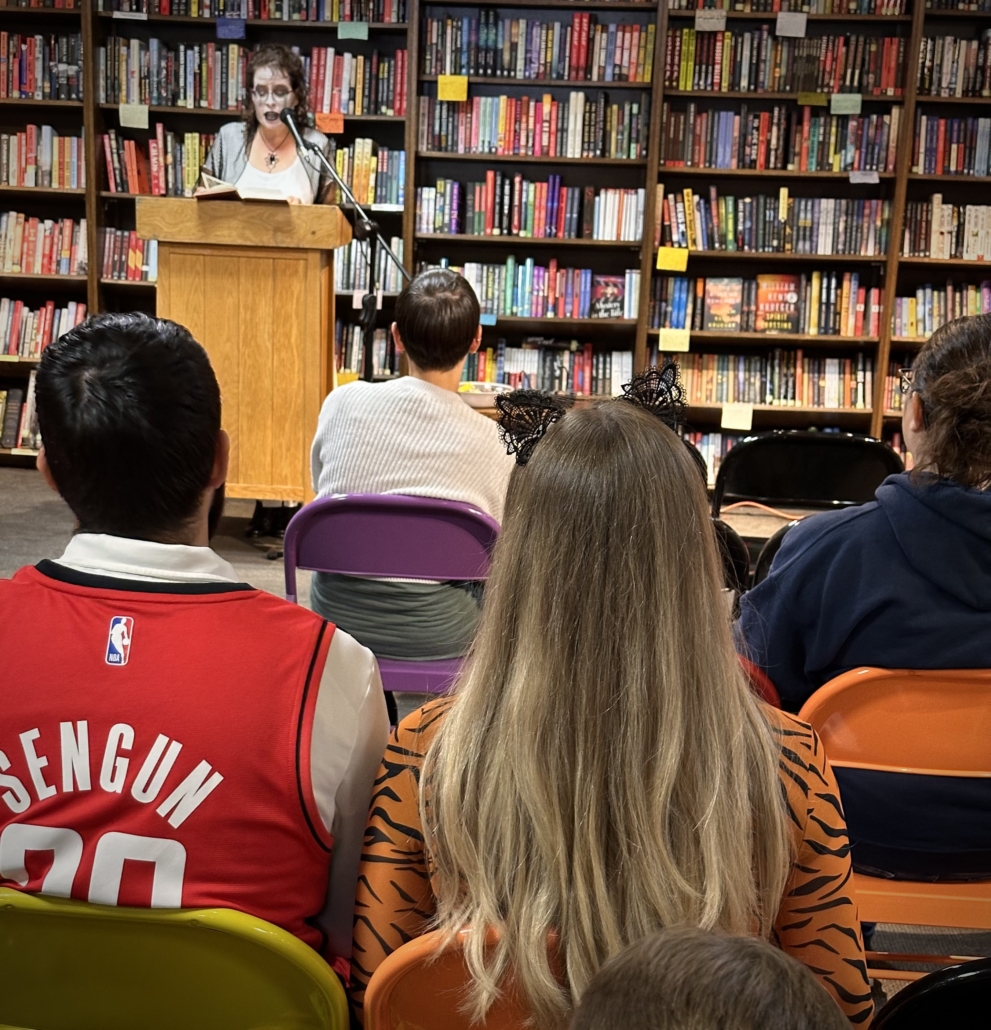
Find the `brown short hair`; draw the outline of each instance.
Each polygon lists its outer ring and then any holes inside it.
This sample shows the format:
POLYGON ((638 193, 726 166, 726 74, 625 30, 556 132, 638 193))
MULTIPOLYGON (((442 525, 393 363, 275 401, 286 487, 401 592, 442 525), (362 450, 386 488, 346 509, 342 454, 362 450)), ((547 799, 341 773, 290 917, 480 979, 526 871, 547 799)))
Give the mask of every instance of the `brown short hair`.
POLYGON ((570 1030, 719 1030, 850 1030, 844 1014, 808 968, 765 941, 687 928, 666 929, 638 941, 610 959, 590 982, 572 1019, 570 1030))
POLYGON ((260 45, 252 54, 247 69, 247 87, 249 95, 246 99, 244 115, 248 128, 248 139, 251 140, 258 127, 258 122, 249 92, 254 88, 254 74, 261 68, 275 68, 288 77, 296 98, 296 104, 293 110, 297 123, 302 131, 308 125, 308 89, 303 62, 299 55, 285 45, 268 43, 260 45))
POLYGON ((417 275, 402 291, 396 302, 395 319, 401 341, 411 361, 422 371, 446 371, 454 367, 469 351, 479 325, 480 307, 473 289, 466 279, 449 269, 431 269, 417 275))
POLYGON ((914 360, 913 391, 918 393, 922 402, 926 428, 925 451, 919 463, 920 470, 930 471, 970 488, 984 490, 991 487, 991 315, 983 314, 953 320, 935 331, 914 360))

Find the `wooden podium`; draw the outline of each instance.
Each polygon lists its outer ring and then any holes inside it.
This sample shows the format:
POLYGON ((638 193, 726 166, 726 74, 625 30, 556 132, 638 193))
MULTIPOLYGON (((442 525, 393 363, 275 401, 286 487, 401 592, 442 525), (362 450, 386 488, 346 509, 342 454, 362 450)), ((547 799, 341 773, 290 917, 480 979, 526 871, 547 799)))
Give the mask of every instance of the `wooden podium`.
POLYGON ((136 206, 138 236, 159 240, 157 315, 182 323, 207 350, 223 394, 223 425, 231 439, 230 469, 226 486, 227 496, 292 501, 311 500, 309 453, 321 404, 333 385, 334 343, 333 249, 351 241, 351 230, 339 207, 141 197, 136 206))

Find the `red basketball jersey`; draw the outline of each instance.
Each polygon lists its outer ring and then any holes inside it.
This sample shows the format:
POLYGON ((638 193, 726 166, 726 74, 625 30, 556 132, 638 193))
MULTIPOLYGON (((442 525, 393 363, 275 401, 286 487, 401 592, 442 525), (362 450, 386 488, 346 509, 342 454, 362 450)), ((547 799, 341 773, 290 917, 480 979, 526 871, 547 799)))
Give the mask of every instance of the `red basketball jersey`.
POLYGON ((105 904, 163 907, 230 907, 278 924, 320 950, 322 933, 308 922, 324 908, 332 842, 317 813, 309 778, 312 713, 334 627, 311 612, 246 585, 149 583, 86 575, 46 561, 0 584, 0 885, 105 904))

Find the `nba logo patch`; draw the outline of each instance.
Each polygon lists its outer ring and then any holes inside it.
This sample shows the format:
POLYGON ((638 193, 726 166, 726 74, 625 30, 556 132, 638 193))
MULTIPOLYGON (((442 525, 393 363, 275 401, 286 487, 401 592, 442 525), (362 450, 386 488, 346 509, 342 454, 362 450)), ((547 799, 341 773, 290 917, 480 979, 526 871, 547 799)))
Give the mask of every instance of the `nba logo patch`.
POLYGON ((111 665, 120 666, 126 665, 128 661, 133 627, 133 617, 115 616, 111 620, 106 655, 106 663, 111 665))

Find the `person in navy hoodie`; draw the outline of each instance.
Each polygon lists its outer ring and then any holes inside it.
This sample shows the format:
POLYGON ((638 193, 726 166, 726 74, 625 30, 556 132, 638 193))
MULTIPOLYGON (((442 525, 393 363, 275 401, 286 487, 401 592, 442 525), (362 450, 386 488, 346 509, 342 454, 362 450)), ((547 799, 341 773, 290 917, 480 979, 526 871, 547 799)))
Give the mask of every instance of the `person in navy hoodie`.
POLYGON ((741 614, 736 627, 738 648, 772 679, 787 710, 797 711, 816 689, 842 672, 864 665, 892 668, 986 668, 991 666, 991 314, 956 319, 934 333, 902 376, 904 441, 915 460, 915 470, 887 477, 877 490, 875 502, 807 518, 787 533, 765 580, 741 598, 741 614))

